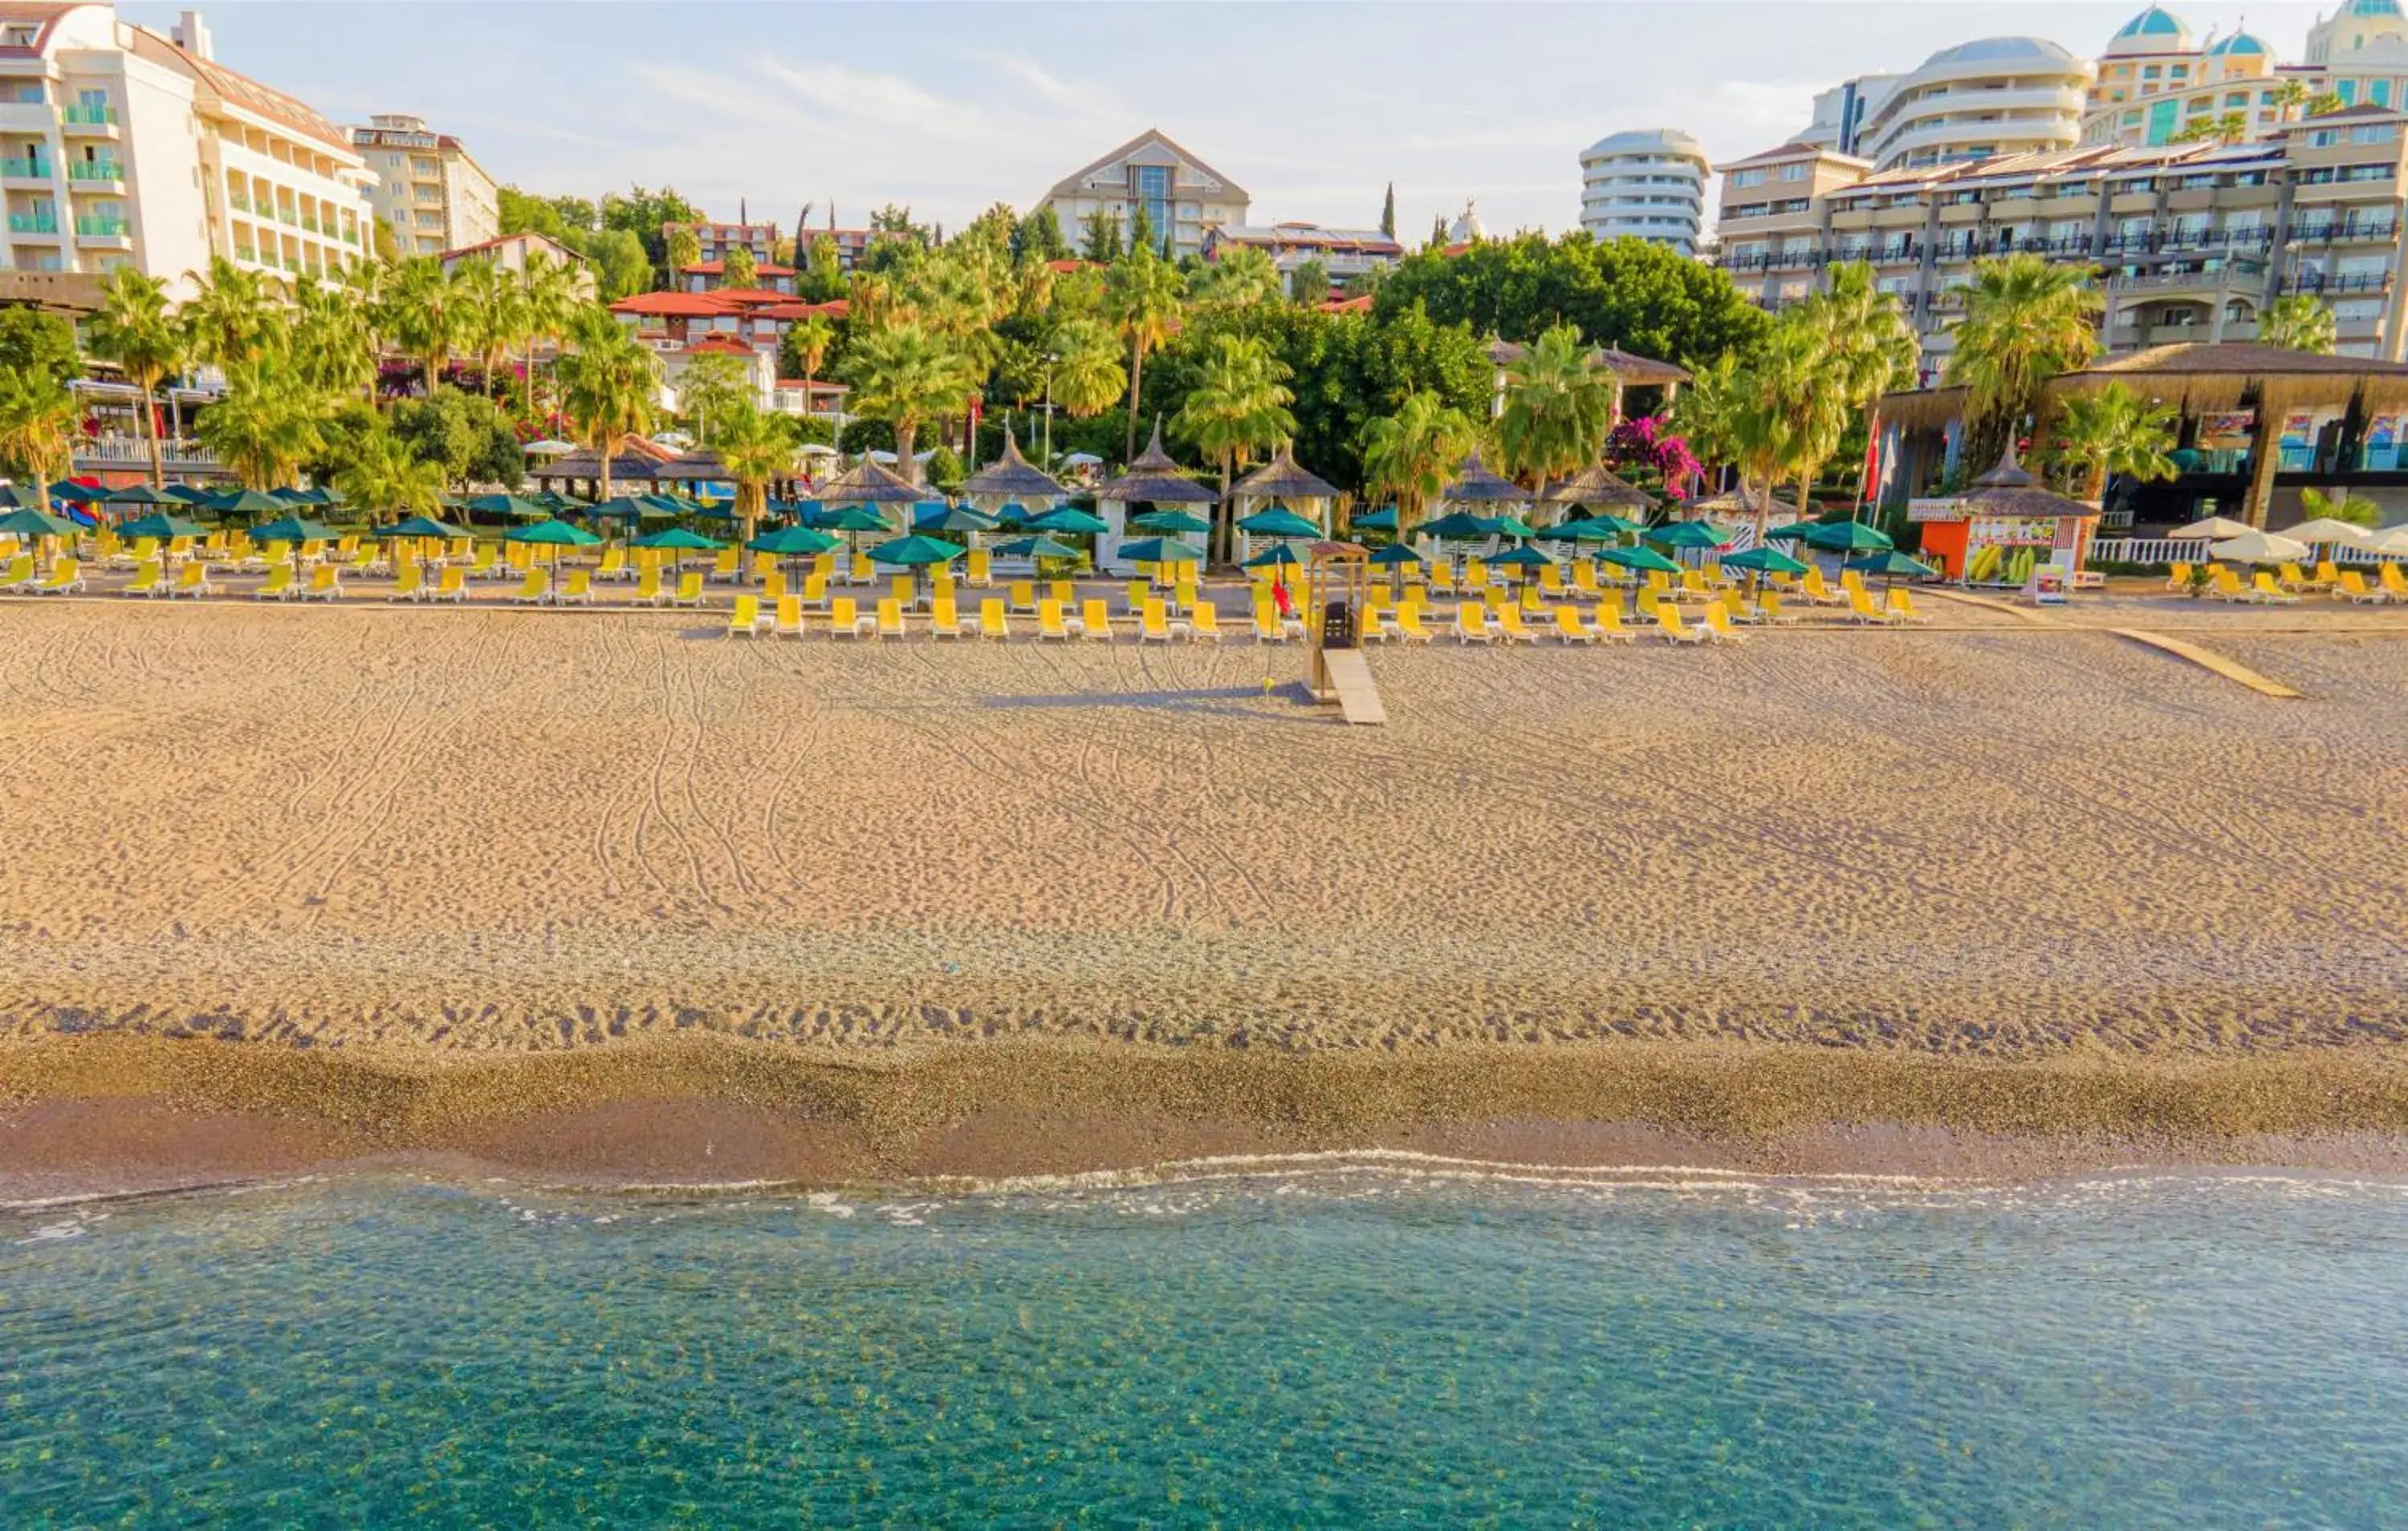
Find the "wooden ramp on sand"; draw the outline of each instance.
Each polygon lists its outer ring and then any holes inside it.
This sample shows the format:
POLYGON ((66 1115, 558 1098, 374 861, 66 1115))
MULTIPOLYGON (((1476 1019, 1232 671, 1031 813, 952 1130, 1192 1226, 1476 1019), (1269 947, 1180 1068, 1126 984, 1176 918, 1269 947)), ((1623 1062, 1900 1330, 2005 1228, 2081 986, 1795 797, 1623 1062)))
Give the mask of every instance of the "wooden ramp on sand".
POLYGON ((1358 650, 1325 649, 1320 656, 1345 723, 1357 725, 1385 725, 1384 708, 1362 652, 1358 650))

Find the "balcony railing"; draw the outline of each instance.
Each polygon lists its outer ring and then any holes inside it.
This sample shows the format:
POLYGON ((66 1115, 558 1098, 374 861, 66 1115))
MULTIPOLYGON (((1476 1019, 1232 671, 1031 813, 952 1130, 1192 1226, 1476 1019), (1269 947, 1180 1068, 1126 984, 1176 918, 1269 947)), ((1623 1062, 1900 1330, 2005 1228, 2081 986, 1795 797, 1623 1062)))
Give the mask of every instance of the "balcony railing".
POLYGON ((50 179, 53 173, 50 161, 30 157, 0 158, 0 177, 22 179, 50 179))
POLYGON ((2285 279, 2284 289, 2288 292, 2326 293, 2386 292, 2392 284, 2393 275, 2389 271, 2350 273, 2295 272, 2285 279))
POLYGON ((319 232, 319 223, 314 215, 305 212, 299 216, 299 226, 308 232, 315 233, 319 232))
POLYGON ((228 192, 228 205, 233 210, 250 214, 252 210, 252 204, 247 193, 236 192, 228 192))
POLYGON ((88 162, 69 162, 68 179, 72 181, 99 182, 123 181, 124 176, 122 165, 112 160, 96 160, 88 162))
POLYGON ((119 122, 119 114, 113 107, 79 104, 64 106, 62 109, 62 121, 68 125, 97 126, 113 126, 119 122))
POLYGON ((122 237, 131 236, 131 225, 121 218, 95 216, 83 216, 76 219, 75 224, 78 236, 101 237, 122 237))
MULTIPOLYGON (((79 437, 73 445, 72 458, 79 470, 88 466, 149 465, 149 446, 141 437, 130 436, 103 436, 90 438, 79 437)), ((179 469, 208 470, 221 466, 212 453, 194 441, 163 439, 159 444, 163 465, 179 469)))
POLYGON ((56 235, 59 227, 55 214, 11 213, 7 221, 11 234, 56 235))
POLYGON ((2313 222, 2296 223, 2289 229, 2289 237, 2295 241, 2313 242, 2332 242, 2345 240, 2389 240, 2397 235, 2399 225, 2388 219, 2370 222, 2344 220, 2313 222))
POLYGON ((294 209, 280 206, 273 207, 271 215, 275 221, 284 223, 293 224, 297 222, 297 214, 294 209))
POLYGON ((341 237, 344 243, 354 246, 359 244, 359 234, 356 228, 347 227, 342 231, 341 237))

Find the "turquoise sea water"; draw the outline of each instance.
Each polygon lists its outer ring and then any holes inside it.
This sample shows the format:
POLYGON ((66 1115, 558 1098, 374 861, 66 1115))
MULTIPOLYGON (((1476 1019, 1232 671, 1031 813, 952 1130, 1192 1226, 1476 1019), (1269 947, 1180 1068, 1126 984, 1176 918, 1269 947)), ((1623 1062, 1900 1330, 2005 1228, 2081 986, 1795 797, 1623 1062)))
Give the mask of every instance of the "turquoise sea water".
POLYGON ((2098 1178, 2013 1188, 1633 1177, 1583 1183, 1415 1173, 1389 1166, 934 1198, 552 1193, 379 1177, 0 1213, 0 1524, 949 1524, 2396 1526, 2408 1524, 2408 1185, 2303 1176, 2098 1178))

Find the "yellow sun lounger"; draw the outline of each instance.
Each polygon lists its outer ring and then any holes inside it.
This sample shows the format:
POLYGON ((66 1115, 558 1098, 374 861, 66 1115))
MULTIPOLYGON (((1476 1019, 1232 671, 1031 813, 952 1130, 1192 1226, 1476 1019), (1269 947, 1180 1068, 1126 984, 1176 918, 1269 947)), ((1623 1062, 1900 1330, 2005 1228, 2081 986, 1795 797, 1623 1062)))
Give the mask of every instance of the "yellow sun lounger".
POLYGON ((519 590, 511 598, 514 604, 530 605, 543 604, 548 602, 551 579, 549 569, 533 567, 526 572, 519 590))
POLYGON ((1694 644, 1705 642, 1709 636, 1707 630, 1701 627, 1691 627, 1684 623, 1676 607, 1668 602, 1658 602, 1654 611, 1659 631, 1669 642, 1694 644))
POLYGON ((699 571, 689 571, 681 575, 676 590, 669 598, 672 607, 700 607, 704 598, 704 575, 699 571))
POLYGON ((1857 589, 1850 593, 1851 612, 1859 624, 1889 625, 1903 620, 1898 615, 1876 605, 1866 591, 1857 589))
POLYGON ((1039 628, 1039 639, 1059 639, 1067 641, 1070 636, 1066 622, 1062 603, 1049 596, 1038 602, 1039 628))
POLYGON ((902 603, 891 597, 877 602, 875 636, 882 638, 888 637, 902 638, 907 635, 902 603))
POLYGON ((1619 602, 1607 602, 1598 608, 1594 618, 1596 629, 1600 639, 1606 642, 1635 642, 1635 635, 1623 624, 1619 602))
POLYGON ((1037 600, 1034 582, 1029 580, 1012 580, 1008 586, 1009 608, 1012 613, 1025 615, 1033 614, 1037 611, 1037 600))
POLYGON ((196 559, 180 565, 175 584, 166 592, 170 598, 188 597, 198 598, 214 593, 209 581, 208 566, 196 559))
POLYGON ((1704 608, 1705 633, 1708 640, 1712 642, 1743 643, 1747 637, 1732 623, 1728 608, 1721 602, 1712 602, 1704 608))
POLYGON ((1488 622, 1485 605, 1467 600, 1458 605, 1455 611, 1456 620, 1455 633, 1458 643, 1489 643, 1495 640, 1496 634, 1488 622))
POLYGON ((142 562, 136 568, 134 578, 119 594, 128 596, 154 597, 160 594, 165 571, 164 564, 156 560, 142 562))
POLYGON ((1189 614, 1190 635, 1191 640, 1219 642, 1223 635, 1217 620, 1217 608, 1211 602, 1199 602, 1189 614))
POLYGON ((54 562, 50 574, 46 579, 28 587, 33 594, 66 594, 82 591, 86 586, 79 559, 62 556, 54 562))
POLYGON ((2404 576, 2397 563, 2387 561, 2381 565, 2378 577, 2381 587, 2395 601, 2408 601, 2408 576, 2404 576))
POLYGON ((1885 608, 1899 619, 1909 622, 1923 623, 1930 620, 1929 614, 1918 613, 1913 603, 1911 594, 1904 586, 1891 587, 1885 596, 1885 608))
POLYGON ((1595 645, 1600 641, 1600 636, 1596 630, 1584 624, 1578 610, 1569 604, 1554 608, 1554 630, 1558 640, 1566 644, 1595 645))
POLYGON ((446 565, 440 572, 436 587, 427 598, 434 601, 450 601, 455 604, 465 604, 466 570, 459 565, 446 565))
POLYGON ((806 577, 800 599, 804 607, 810 609, 824 611, 828 607, 830 576, 824 572, 815 572, 806 577))
POLYGON ((251 594, 253 599, 289 599, 294 594, 294 566, 288 563, 272 565, 263 584, 251 594))
POLYGON ((939 597, 931 602, 930 633, 933 637, 959 638, 965 635, 959 623, 957 603, 955 599, 939 597))
POLYGON ((772 629, 772 637, 800 638, 803 635, 803 614, 800 597, 790 594, 779 597, 776 603, 772 629))
POLYGON ((1140 614, 1140 642, 1154 641, 1168 642, 1170 637, 1166 605, 1161 599, 1148 599, 1140 614))
POLYGON ((2334 591, 2343 598, 2355 604, 2375 604, 2388 599, 2387 593, 2369 586, 2360 571, 2353 569, 2340 572, 2334 591))
POLYGON ((554 594, 555 604, 575 604, 590 606, 593 602, 592 583, 595 572, 581 567, 569 570, 565 582, 554 594))
POLYGON ((756 636, 759 622, 759 598, 755 594, 746 594, 736 597, 729 618, 724 636, 731 638, 738 636, 752 637, 756 636))
POLYGON ((16 557, 7 565, 5 571, 0 571, 0 590, 14 589, 29 584, 34 578, 36 560, 32 554, 23 554, 16 557))
POLYGON ((828 632, 831 638, 859 637, 863 628, 856 598, 848 596, 836 598, 831 602, 828 632))
POLYGON ((987 598, 981 601, 979 635, 982 639, 1008 640, 1009 635, 1006 603, 1002 598, 987 598))
POLYGON ((970 587, 984 588, 992 586, 992 553, 984 549, 972 549, 967 554, 966 581, 970 587))
POLYGON ((1415 602, 1409 602, 1397 608, 1394 620, 1397 633, 1405 640, 1411 642, 1430 643, 1436 635, 1422 622, 1422 608, 1415 602))
POLYGON ((2279 588, 2273 575, 2261 570, 2253 575, 2252 587, 2257 599, 2266 604, 2297 604, 2300 596, 2279 588))
POLYGON ((1523 610, 1518 605, 1508 604, 1498 609, 1497 614, 1498 629, 1507 642, 1532 643, 1535 636, 1523 622, 1523 610))
POLYGON ((1108 602, 1105 598, 1086 598, 1082 605, 1082 636, 1090 640, 1108 642, 1113 637, 1108 602))
POLYGON ((299 597, 304 600, 334 601, 341 596, 339 578, 341 570, 337 565, 328 563, 318 565, 312 569, 309 582, 299 597))

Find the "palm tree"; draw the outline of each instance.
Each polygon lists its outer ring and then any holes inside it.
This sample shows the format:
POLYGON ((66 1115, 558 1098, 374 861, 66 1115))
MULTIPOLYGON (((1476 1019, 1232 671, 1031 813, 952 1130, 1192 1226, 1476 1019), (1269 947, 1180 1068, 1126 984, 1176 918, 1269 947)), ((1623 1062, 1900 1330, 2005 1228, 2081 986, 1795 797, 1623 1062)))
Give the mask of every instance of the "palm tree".
POLYGON ((1142 246, 1111 265, 1108 279, 1107 304, 1109 312, 1131 357, 1125 457, 1133 457, 1145 356, 1168 339, 1178 327, 1184 284, 1179 270, 1142 246))
MULTIPOLYGON (((1769 521, 1774 485, 1793 478, 1810 484, 1814 470, 1835 451, 1851 413, 1830 383, 1828 354, 1818 326, 1802 317, 1774 324, 1756 357, 1731 378, 1727 417, 1722 422, 1723 448, 1746 485, 1756 492, 1759 537, 1769 521)), ((1801 515, 1807 497, 1800 488, 1801 515)))
POLYGON ((1597 460, 1611 428, 1614 398, 1614 379, 1584 344, 1578 331, 1568 325, 1553 326, 1506 367, 1503 409, 1497 425, 1501 460, 1508 473, 1523 477, 1534 489, 1548 478, 1565 475, 1597 460))
POLYGON ((344 284, 312 282, 301 284, 295 291, 297 312, 291 328, 288 349, 294 370, 310 386, 327 393, 366 393, 372 400, 376 373, 375 339, 366 301, 357 289, 344 284))
POLYGON ((536 409, 535 346, 539 339, 557 344, 565 338, 583 305, 576 272, 566 264, 537 253, 529 256, 520 276, 524 323, 523 337, 530 409, 536 409))
POLYGON ((1293 436, 1297 423, 1286 407, 1295 397, 1284 382, 1292 376, 1290 368, 1272 354, 1266 341, 1253 336, 1215 335, 1197 381, 1172 420, 1171 430, 1217 463, 1222 473, 1217 520, 1220 557, 1226 562, 1234 545, 1230 489, 1234 467, 1254 451, 1270 447, 1293 436))
POLYGON ((186 273, 199 284, 195 295, 181 306, 177 316, 184 328, 194 359, 223 367, 251 361, 280 345, 285 322, 283 293, 263 274, 243 269, 222 256, 211 256, 207 273, 186 273))
POLYGON ((1737 354, 1727 351, 1710 365, 1697 370, 1669 408, 1670 426, 1684 439, 1700 463, 1713 469, 1735 465, 1738 458, 1732 433, 1743 380, 1737 354))
POLYGON ((182 367, 184 350, 179 330, 168 314, 163 279, 145 276, 125 265, 110 274, 105 286, 102 304, 86 325, 86 342, 94 355, 114 363, 141 396, 141 428, 150 457, 151 487, 164 489, 164 469, 155 417, 154 393, 159 384, 182 367))
POLYGON ((1394 414, 1367 421, 1360 434, 1366 487, 1370 495, 1390 497, 1398 507, 1399 537, 1420 522, 1428 504, 1451 482, 1457 465, 1478 446, 1479 427, 1461 411, 1445 405, 1436 392, 1423 391, 1407 395, 1394 414))
POLYGON ((2278 107, 2278 121, 2287 123, 2292 121, 2296 110, 2305 105, 2311 98, 2312 93, 2305 82, 2292 78, 2276 86, 2272 93, 2273 103, 2278 107))
POLYGON ((505 356, 529 335, 530 319, 523 287, 492 259, 473 259, 459 265, 451 279, 458 296, 460 340, 476 351, 484 394, 494 397, 495 378, 505 356))
POLYGON ((1255 246, 1224 247, 1215 260, 1202 269, 1196 281, 1192 301, 1200 306, 1235 308, 1276 301, 1282 296, 1281 279, 1268 252, 1255 246))
POLYGON ((575 333, 575 348, 555 364, 564 411, 574 423, 581 441, 597 452, 597 485, 602 499, 611 497, 610 465, 628 437, 650 428, 660 368, 659 358, 602 308, 593 308, 581 316, 575 333))
POLYGON ((795 322, 788 330, 784 342, 801 364, 806 388, 806 409, 811 407, 816 380, 836 338, 834 324, 825 314, 813 313, 795 322))
POLYGON ((398 520, 412 514, 434 515, 439 511, 445 482, 443 465, 420 459, 406 443, 382 427, 360 440, 351 460, 336 477, 336 486, 348 503, 366 509, 375 520, 398 520))
POLYGON ((2372 529, 2380 523, 2382 509, 2375 502, 2350 494, 2344 487, 2329 495, 2314 489, 2301 490, 2302 506, 2308 519, 2329 519, 2372 529))
POLYGON ((1975 462, 1993 458, 2040 408, 2042 388, 2049 379, 2087 364, 2099 350, 2098 321, 2103 306, 2086 268, 2051 264, 2037 254, 2021 252, 1975 263, 1963 315, 1949 326, 1954 345, 1943 373, 1943 381, 1969 389, 1969 418, 1974 428, 1975 462))
POLYGON ((2120 475, 2142 482, 2172 479, 2177 470, 2169 453, 2176 439, 2175 409, 2141 395, 2118 381, 2097 391, 2072 394, 2062 401, 2052 429, 2051 460, 2080 472, 2081 499, 2100 504, 2110 475, 2120 475))
POLYGON ((451 355, 462 339, 466 322, 459 292, 435 257, 423 256, 406 261, 396 267, 384 293, 385 330, 404 351, 421 359, 423 389, 430 394, 440 381, 451 355))
POLYGON ((2318 297, 2306 293, 2290 293, 2276 298, 2259 312, 2256 342, 2264 345, 2316 354, 2332 354, 2338 342, 2334 311, 2318 297))
POLYGON ((249 488, 262 491, 292 485, 303 463, 322 448, 321 426, 327 414, 327 399, 271 357, 226 365, 226 392, 203 411, 194 427, 196 437, 249 488))
POLYGON ((1122 363, 1116 336, 1101 320, 1074 319, 1060 324, 1054 334, 1051 370, 1052 399, 1076 419, 1093 418, 1122 398, 1127 388, 1128 376, 1122 363))
POLYGON ((81 412, 69 387, 49 371, 36 367, 0 369, 0 465, 32 480, 39 505, 48 508, 50 483, 68 475, 72 465, 72 446, 81 412))
POLYGON ((866 418, 886 421, 893 429, 898 471, 910 482, 918 482, 919 465, 912 451, 919 424, 960 407, 973 386, 971 368, 951 346, 917 324, 901 324, 874 332, 856 340, 846 365, 852 387, 852 411, 866 418))
POLYGON ((763 410, 749 399, 720 422, 715 446, 720 462, 737 487, 736 508, 742 526, 741 541, 751 542, 766 508, 767 489, 771 480, 793 474, 796 443, 790 420, 763 410))

